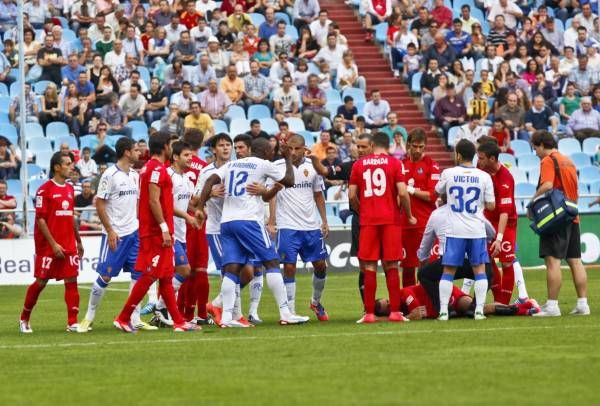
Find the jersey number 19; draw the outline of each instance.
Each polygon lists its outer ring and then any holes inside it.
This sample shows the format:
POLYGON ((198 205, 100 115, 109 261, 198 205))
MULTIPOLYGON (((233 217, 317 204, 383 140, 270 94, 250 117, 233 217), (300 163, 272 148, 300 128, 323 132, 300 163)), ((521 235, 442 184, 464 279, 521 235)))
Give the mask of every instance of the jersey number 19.
POLYGON ((374 170, 368 169, 363 173, 363 177, 365 184, 364 197, 381 196, 385 195, 387 184, 385 171, 381 168, 377 168, 374 170))

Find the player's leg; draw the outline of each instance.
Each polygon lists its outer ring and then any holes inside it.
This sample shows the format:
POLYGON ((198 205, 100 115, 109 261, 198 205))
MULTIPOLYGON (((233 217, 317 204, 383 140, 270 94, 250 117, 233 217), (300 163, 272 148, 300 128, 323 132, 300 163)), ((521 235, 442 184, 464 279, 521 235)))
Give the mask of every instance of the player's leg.
POLYGON ((441 258, 426 264, 420 268, 417 275, 419 283, 423 286, 431 300, 434 308, 439 312, 440 307, 439 296, 439 288, 440 280, 444 269, 441 258))
POLYGON ((278 229, 276 237, 276 250, 280 259, 284 266, 283 271, 283 278, 285 287, 288 306, 291 313, 295 315, 296 285, 295 277, 296 275, 296 264, 299 252, 304 241, 303 236, 301 231, 288 229, 278 229))
POLYGON ((381 228, 382 240, 382 262, 386 279, 386 285, 388 290, 390 305, 390 312, 389 321, 397 322, 408 321, 400 311, 400 282, 398 266, 400 260, 404 257, 405 251, 401 243, 402 239, 402 228, 398 225, 386 225, 381 228))
POLYGON ((156 305, 158 301, 158 295, 157 284, 152 284, 148 290, 147 294, 148 296, 148 300, 146 304, 141 310, 140 314, 145 315, 153 313, 155 309, 156 305))
POLYGON ((250 284, 254 277, 254 265, 248 264, 241 268, 240 275, 240 282, 236 288, 236 296, 232 316, 234 320, 247 327, 253 327, 254 325, 249 322, 243 315, 242 305, 241 300, 241 290, 245 288, 249 284, 250 284))
POLYGON ((79 303, 80 299, 77 282, 77 277, 64 278, 64 285, 65 289, 64 294, 64 299, 66 304, 67 310, 67 331, 73 332, 77 332, 79 326, 77 320, 78 315, 79 311, 79 303))
POLYGON ((250 251, 244 246, 243 241, 247 236, 255 231, 244 226, 246 222, 236 221, 222 223, 220 240, 223 254, 223 276, 221 286, 222 308, 221 327, 247 327, 238 323, 234 320, 233 315, 236 300, 239 290, 241 272, 242 268, 249 260, 250 251))
POLYGON ((486 298, 488 287, 488 279, 485 270, 486 263, 490 262, 485 238, 481 238, 477 239, 471 239, 467 240, 467 254, 470 262, 473 268, 475 282, 474 287, 476 305, 474 319, 479 320, 486 319, 483 310, 486 298))
POLYGON ((402 244, 404 248, 404 257, 402 260, 402 287, 412 286, 416 284, 415 270, 419 263, 417 253, 419 247, 424 233, 424 229, 417 228, 419 229, 402 229, 402 244))
MULTIPOLYGON (((172 278, 172 287, 176 298, 180 289, 185 282, 186 278, 189 276, 190 272, 189 262, 187 258, 186 249, 185 245, 179 241, 175 241, 174 245, 175 267, 175 271, 172 278)), ((174 319, 172 321, 172 313, 170 320, 165 300, 167 299, 161 294, 159 301, 157 303, 155 313, 156 316, 162 324, 170 326, 173 325, 174 319)), ((182 313, 179 310, 178 308, 178 313, 182 313)), ((160 291, 160 283, 159 285, 159 293, 160 291)))
POLYGON ((496 263, 494 258, 491 258, 490 264, 492 268, 492 281, 491 288, 495 302, 501 303, 502 297, 502 293, 501 289, 502 285, 502 274, 496 263))
MULTIPOLYGON (((47 285, 48 279, 36 278, 32 284, 28 288, 26 292, 23 308, 20 317, 20 329, 21 333, 32 333, 33 331, 30 326, 30 317, 33 310, 42 291, 45 287, 47 285)), ((36 266, 37 264, 37 257, 36 258, 36 266)))
POLYGON ((517 288, 518 296, 518 302, 522 303, 526 302, 529 297, 525 282, 523 270, 519 261, 516 259, 513 263, 513 268, 514 274, 515 284, 517 288))
POLYGON ((187 239, 188 257, 195 280, 193 286, 192 295, 188 300, 194 300, 196 304, 188 303, 188 313, 189 311, 189 306, 192 306, 192 316, 196 307, 198 316, 197 322, 201 324, 207 324, 209 319, 207 308, 210 286, 207 270, 209 254, 209 250, 206 233, 204 227, 200 230, 196 230, 192 228, 188 228, 187 239))
MULTIPOLYGON (((186 322, 177 307, 176 295, 172 281, 175 278, 167 273, 158 280, 159 285, 158 286, 161 298, 163 299, 167 309, 173 320, 173 328, 175 332, 192 331, 200 330, 202 328, 196 324, 186 322)), ((165 262, 161 265, 166 268, 166 267, 173 266, 165 262)), ((164 256, 166 259, 167 255, 164 256)))
POLYGON ((311 262, 313 266, 312 287, 312 294, 310 307, 320 321, 326 321, 330 318, 321 303, 322 296, 326 282, 326 273, 327 265, 326 260, 328 256, 326 245, 321 230, 312 230, 310 231, 301 231, 301 243, 298 252, 303 262, 311 262))
POLYGON ((558 302, 558 298, 562 282, 562 275, 560 267, 561 259, 566 258, 571 227, 567 226, 550 235, 546 234, 540 236, 539 256, 543 258, 547 269, 547 301, 542 307, 542 311, 534 316, 543 317, 547 316, 552 317, 560 316, 561 314, 558 302))
POLYGON ((253 267, 253 278, 250 284, 250 296, 248 316, 249 321, 254 325, 263 323, 258 314, 258 308, 262 294, 263 286, 263 269, 261 265, 253 267))
MULTIPOLYGON (((216 269, 223 277, 223 266, 222 264, 223 252, 219 234, 207 234, 208 247, 216 269)), ((207 312, 218 326, 221 322, 222 306, 222 297, 219 289, 218 293, 210 303, 207 303, 207 312)))
POLYGON ((362 261, 364 277, 364 303, 365 313, 363 317, 356 322, 359 323, 372 323, 376 322, 374 314, 376 290, 377 288, 377 262, 380 258, 382 254, 382 244, 383 246, 381 231, 377 226, 361 226, 359 237, 359 247, 358 258, 362 261))
POLYGON ((291 313, 295 315, 296 286, 295 276, 296 274, 296 263, 284 263, 283 274, 283 279, 285 287, 288 306, 291 313))
POLYGON ((148 272, 144 272, 135 283, 123 308, 117 317, 114 322, 115 327, 120 330, 126 332, 134 332, 136 331, 131 322, 131 316, 137 306, 145 296, 149 288, 156 280, 148 272))
POLYGON ((452 293, 454 277, 457 267, 463 264, 466 250, 466 240, 461 238, 447 237, 446 240, 444 253, 442 258, 443 272, 440 279, 439 286, 439 292, 440 310, 438 320, 444 321, 448 320, 449 314, 448 305, 452 293))
POLYGON ((514 263, 516 260, 515 252, 516 236, 516 227, 507 227, 504 234, 499 257, 502 267, 502 280, 500 289, 501 293, 500 299, 500 303, 505 304, 509 304, 511 299, 515 283, 515 278, 514 263))

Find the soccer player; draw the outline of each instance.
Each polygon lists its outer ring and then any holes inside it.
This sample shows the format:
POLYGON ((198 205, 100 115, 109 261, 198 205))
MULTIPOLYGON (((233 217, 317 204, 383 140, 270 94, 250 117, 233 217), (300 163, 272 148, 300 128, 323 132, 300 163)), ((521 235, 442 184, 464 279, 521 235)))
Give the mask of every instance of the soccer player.
POLYGON ((28 287, 20 319, 20 333, 33 333, 30 323, 30 316, 40 294, 50 279, 64 280, 65 290, 64 298, 67 306, 67 331, 76 333, 78 326, 77 320, 79 305, 79 296, 77 284, 78 269, 80 259, 83 255, 83 247, 76 224, 74 216, 74 188, 65 182, 72 169, 73 162, 69 156, 57 151, 52 157, 50 163, 50 179, 37 190, 35 199, 36 217, 34 229, 35 257, 34 282, 28 287))
MULTIPOLYGON (((133 140, 123 137, 117 141, 115 147, 117 159, 117 163, 104 171, 99 182, 96 203, 96 207, 99 218, 103 226, 100 254, 100 261, 97 268, 98 277, 92 286, 87 310, 85 318, 80 322, 78 332, 83 333, 90 331, 98 308, 106 292, 108 286, 112 278, 118 276, 121 271, 131 272, 130 293, 140 275, 134 269, 138 253, 139 244, 137 210, 139 191, 139 174, 131 168, 139 158, 139 150, 133 140)), ((132 315, 132 324, 136 329, 149 330, 158 329, 142 321, 137 306, 132 315)))
POLYGON ((172 282, 174 270, 173 232, 174 234, 173 183, 166 170, 165 163, 171 156, 170 137, 168 133, 159 131, 149 139, 149 147, 151 158, 140 173, 139 228, 140 245, 139 254, 134 268, 143 274, 135 285, 123 309, 114 322, 115 327, 122 331, 131 333, 136 331, 130 321, 133 310, 146 294, 151 284, 158 280, 160 293, 173 320, 173 328, 175 332, 199 330, 200 326, 186 322, 178 310, 172 282))
POLYGON ((412 215, 409 198, 404 180, 402 163, 388 154, 389 138, 385 133, 378 132, 372 136, 373 153, 357 160, 352 169, 349 186, 349 198, 351 206, 360 214, 360 235, 358 256, 364 267, 364 293, 365 315, 356 323, 373 323, 377 321, 374 315, 375 297, 377 282, 376 277, 377 261, 381 259, 385 274, 391 305, 390 321, 407 321, 400 311, 398 262, 403 257, 401 221, 401 211, 398 205, 398 199, 404 208, 410 224, 415 224, 416 220, 412 215))
POLYGON ((436 195, 435 188, 440 176, 440 170, 437 163, 424 153, 426 145, 426 132, 420 128, 415 128, 409 134, 407 143, 408 154, 402 162, 404 166, 404 175, 407 180, 407 191, 410 196, 411 207, 413 214, 418 222, 414 225, 408 224, 407 218, 403 216, 403 223, 402 244, 405 250, 405 256, 402 262, 402 286, 407 287, 415 284, 415 269, 419 264, 417 253, 424 232, 425 226, 435 206, 436 195))
POLYGON ((440 310, 438 320, 448 321, 448 305, 452 292, 454 275, 458 266, 462 265, 466 254, 473 268, 475 276, 475 290, 476 306, 474 320, 481 320, 486 319, 483 311, 488 285, 488 281, 485 272, 485 264, 489 262, 489 258, 486 245, 486 236, 483 209, 494 210, 495 206, 495 200, 492 180, 488 174, 474 167, 472 162, 475 155, 475 145, 467 140, 460 140, 455 147, 455 159, 457 166, 444 170, 436 187, 436 193, 441 194, 446 194, 449 207, 450 207, 448 229, 442 260, 444 269, 439 286, 440 310))
MULTIPOLYGON (((324 185, 321 177, 316 171, 310 160, 305 155, 307 151, 303 137, 294 135, 287 142, 293 166, 295 183, 293 187, 284 189, 282 185, 274 184, 270 192, 276 193, 276 199, 270 199, 270 209, 269 222, 267 227, 272 234, 277 226, 277 250, 284 265, 284 281, 287 293, 288 305, 291 312, 295 314, 296 286, 295 278, 296 272, 296 262, 299 254, 303 262, 311 262, 313 266, 313 277, 312 281, 313 289, 310 307, 320 321, 326 321, 330 318, 321 303, 321 297, 324 289, 326 277, 326 259, 328 255, 324 240, 327 236, 329 231, 323 192, 324 185), (317 211, 321 219, 320 226, 317 220, 317 211)), ((282 168, 286 163, 283 159, 274 163, 282 168)))
POLYGON ((233 319, 233 309, 240 279, 240 270, 252 258, 258 259, 265 266, 267 283, 273 294, 279 307, 280 315, 280 324, 298 324, 308 321, 308 317, 295 315, 290 312, 287 302, 286 292, 279 266, 278 256, 263 224, 264 214, 263 202, 260 197, 247 193, 246 186, 255 182, 264 184, 267 179, 271 179, 287 187, 294 186, 293 170, 288 150, 284 148, 282 151, 286 157, 285 173, 281 167, 269 161, 273 155, 273 148, 267 139, 258 138, 252 142, 252 156, 232 161, 224 165, 208 178, 200 196, 199 209, 203 214, 205 205, 211 194, 213 186, 223 182, 226 193, 224 200, 221 223, 221 241, 223 252, 224 275, 221 290, 223 304, 222 325, 226 327, 247 327, 233 319))
POLYGON ((496 238, 491 247, 492 260, 498 256, 502 266, 502 274, 498 271, 497 267, 493 267, 494 271, 492 290, 495 301, 499 303, 508 304, 512 296, 514 286, 516 282, 520 302, 527 302, 528 296, 521 267, 515 255, 518 216, 514 199, 514 180, 509 170, 498 161, 500 149, 496 142, 484 142, 478 146, 478 167, 490 175, 493 183, 496 202, 494 211, 484 210, 484 215, 493 225, 497 233, 496 238))

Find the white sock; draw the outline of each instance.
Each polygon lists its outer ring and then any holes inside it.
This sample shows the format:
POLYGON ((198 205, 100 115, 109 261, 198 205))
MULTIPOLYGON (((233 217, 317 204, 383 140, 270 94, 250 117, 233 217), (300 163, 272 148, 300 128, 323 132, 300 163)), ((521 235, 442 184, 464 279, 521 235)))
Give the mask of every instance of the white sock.
POLYGON ((474 282, 474 280, 472 279, 464 278, 463 280, 463 284, 461 290, 464 293, 468 295, 470 294, 472 286, 473 286, 474 282))
POLYGON ((261 272, 255 274, 250 284, 250 292, 249 315, 253 316, 254 318, 259 319, 258 312, 258 308, 260 301, 262 293, 263 285, 263 276, 261 272))
POLYGON ((439 285, 440 314, 444 313, 448 314, 448 306, 453 287, 453 275, 443 273, 439 285))
MULTIPOLYGON (((138 303, 133 311, 130 319, 133 326, 139 325, 141 322, 140 310, 141 308, 139 303, 138 303)), ((131 295, 131 292, 137 281, 132 279, 133 280, 130 280, 129 292, 131 295)))
POLYGON ((108 283, 104 282, 100 277, 94 283, 91 290, 90 295, 87 312, 85 318, 91 322, 95 319, 96 311, 102 300, 106 290, 108 283))
POLYGON ((318 277, 317 275, 313 273, 312 282, 313 287, 312 300, 312 304, 316 304, 320 303, 326 280, 326 275, 322 278, 318 277))
POLYGON ((272 293, 279 308, 280 316, 282 318, 288 318, 291 314, 287 301, 286 289, 284 285, 283 278, 281 274, 279 269, 275 269, 271 270, 266 270, 266 278, 267 284, 272 293))
POLYGON ((588 306, 587 298, 578 298, 577 301, 577 307, 584 307, 588 306))
POLYGON ((518 292, 518 296, 521 300, 529 297, 526 287, 522 268, 519 262, 515 261, 513 264, 515 282, 518 292))
POLYGON ((222 308, 223 304, 223 301, 221 293, 219 291, 219 294, 214 298, 212 302, 211 302, 214 307, 222 308))
POLYGON ((238 284, 239 278, 235 275, 230 274, 226 274, 222 280, 221 293, 223 302, 222 323, 226 323, 230 322, 233 318, 233 312, 235 304, 236 296, 236 292, 238 284))
POLYGON ((164 301, 162 296, 161 296, 156 304, 156 310, 162 310, 166 308, 166 305, 164 301))
POLYGON ((546 303, 546 307, 551 310, 554 309, 558 309, 558 300, 554 300, 548 299, 546 303))
POLYGON ((241 288, 240 284, 236 284, 236 295, 232 314, 232 318, 235 320, 239 320, 243 315, 241 305, 241 288))
POLYGON ((179 291, 181 286, 185 280, 185 278, 180 275, 176 274, 175 274, 172 279, 172 283, 174 290, 176 299, 178 295, 178 293, 179 291))
POLYGON ((476 274, 475 277, 474 289, 475 293, 476 307, 475 311, 483 313, 484 306, 487 294, 488 286, 488 282, 486 274, 476 274))
POLYGON ((156 304, 158 301, 158 295, 157 282, 154 282, 150 287, 147 294, 148 294, 148 303, 156 304))
POLYGON ((291 313, 295 315, 295 305, 296 289, 296 285, 295 278, 283 278, 287 295, 287 299, 288 307, 291 313))

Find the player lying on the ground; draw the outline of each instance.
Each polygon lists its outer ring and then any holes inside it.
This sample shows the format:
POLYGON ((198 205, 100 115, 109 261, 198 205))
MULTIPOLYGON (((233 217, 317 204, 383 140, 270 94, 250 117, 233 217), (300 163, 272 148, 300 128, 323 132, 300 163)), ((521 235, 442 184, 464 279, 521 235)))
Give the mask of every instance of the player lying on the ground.
MULTIPOLYGON (((423 285, 415 285, 401 289, 401 310, 410 320, 433 319, 437 318, 439 314, 439 308, 434 306, 431 295, 427 291, 423 285)), ((487 315, 510 316, 528 316, 537 313, 540 308, 535 300, 530 299, 523 303, 519 303, 511 305, 506 305, 497 303, 487 304, 483 305, 483 313, 487 315)), ((459 317, 472 316, 475 308, 475 299, 471 296, 463 292, 458 287, 454 286, 451 293, 450 300, 448 305, 450 317, 459 317)), ((375 314, 378 317, 388 317, 390 313, 390 305, 388 299, 376 299, 375 314)))

